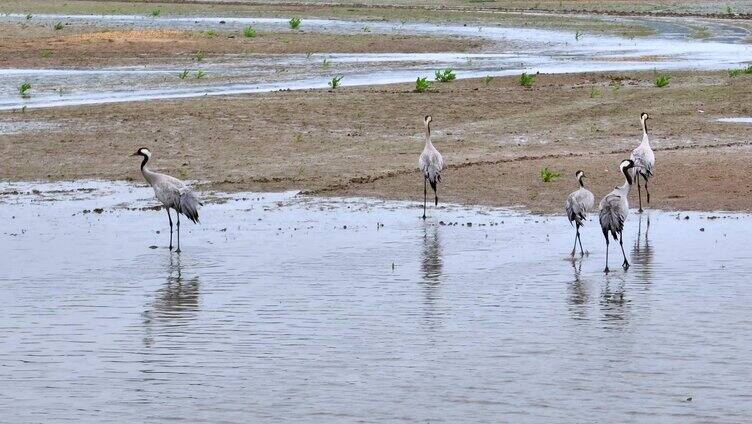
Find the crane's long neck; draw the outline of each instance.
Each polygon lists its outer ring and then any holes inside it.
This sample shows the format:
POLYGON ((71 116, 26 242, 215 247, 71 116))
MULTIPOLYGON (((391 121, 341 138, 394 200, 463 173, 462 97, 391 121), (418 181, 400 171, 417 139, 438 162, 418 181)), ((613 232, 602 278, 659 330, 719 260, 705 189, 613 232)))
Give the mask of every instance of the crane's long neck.
POLYGON ((579 177, 578 180, 580 187, 583 188, 585 187, 584 184, 582 177, 579 177))
POLYGON ((622 193, 629 194, 631 188, 632 182, 632 178, 630 174, 628 169, 624 168, 622 171, 625 177, 625 181, 623 185, 618 188, 622 193))
POLYGON ((425 128, 425 137, 426 145, 432 145, 431 140, 431 136, 430 123, 426 123, 425 128))
POLYGON ((149 157, 144 155, 144 158, 141 164, 141 170, 142 174, 146 180, 150 185, 153 184, 154 179, 156 175, 153 171, 146 167, 147 162, 149 161, 149 157))
POLYGON ((648 129, 647 124, 647 119, 645 119, 642 121, 643 137, 642 143, 649 145, 648 129))

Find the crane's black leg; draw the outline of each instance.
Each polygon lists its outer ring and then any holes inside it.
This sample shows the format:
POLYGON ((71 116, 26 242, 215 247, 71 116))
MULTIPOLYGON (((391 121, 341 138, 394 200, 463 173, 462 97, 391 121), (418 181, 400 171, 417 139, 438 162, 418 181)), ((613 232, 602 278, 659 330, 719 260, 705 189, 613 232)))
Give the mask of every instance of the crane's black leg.
POLYGON ((438 197, 437 193, 438 187, 438 180, 434 189, 435 199, 435 206, 439 205, 438 204, 438 197))
POLYGON ((606 265, 604 271, 604 273, 609 273, 610 271, 608 265, 608 260, 609 246, 609 242, 608 233, 606 233, 604 234, 605 238, 607 247, 606 252, 606 265))
POLYGON ((624 259, 624 261, 622 266, 626 271, 630 266, 630 265, 626 257, 623 246, 623 235, 621 232, 619 235, 619 240, 624 259))
POLYGON ((646 177, 644 177, 645 183, 644 183, 646 191, 646 198, 648 205, 650 202, 650 194, 648 188, 648 178, 646 177))
POLYGON ((179 253, 181 252, 180 245, 180 213, 176 213, 177 215, 177 249, 175 250, 178 254, 179 253))
POLYGON ((635 178, 638 189, 639 208, 638 212, 642 214, 643 210, 641 202, 641 198, 640 179, 640 173, 638 172, 636 173, 635 174, 635 178))
POLYGON ((169 210, 169 208, 166 208, 166 212, 167 211, 170 228, 170 238, 169 249, 172 250, 173 244, 172 246, 173 228, 173 224, 169 210))
POLYGON ((574 240, 574 244, 573 249, 571 252, 571 256, 574 257, 575 255, 576 248, 579 235, 579 226, 580 225, 576 224, 576 234, 574 240))
POLYGON ((583 247, 582 248, 581 236, 579 232, 579 228, 578 226, 577 233, 577 238, 579 241, 579 243, 581 251, 581 256, 585 257, 585 253, 583 247))
POLYGON ((426 212, 427 192, 427 178, 424 177, 424 201, 423 214, 422 219, 426 220, 426 212))

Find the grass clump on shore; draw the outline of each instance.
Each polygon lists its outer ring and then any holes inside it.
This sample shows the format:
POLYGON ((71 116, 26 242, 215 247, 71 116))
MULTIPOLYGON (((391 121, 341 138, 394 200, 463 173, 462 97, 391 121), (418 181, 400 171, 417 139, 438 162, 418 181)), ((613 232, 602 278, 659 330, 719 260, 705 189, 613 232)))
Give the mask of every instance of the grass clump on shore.
POLYGON ((244 27, 243 33, 246 38, 254 38, 257 34, 256 30, 253 27, 249 26, 245 28, 244 27))
POLYGON ((560 173, 553 171, 547 167, 544 167, 540 172, 540 177, 543 182, 552 182, 559 178, 560 177, 560 173))
POLYGON ((152 17, 156 17, 160 16, 161 12, 161 10, 157 8, 158 9, 154 9, 151 11, 151 15, 152 17))
POLYGON ((301 23, 301 19, 297 17, 294 17, 289 20, 289 24, 290 28, 295 30, 299 29, 301 23))
POLYGON ((528 88, 532 88, 533 85, 535 80, 536 75, 534 74, 529 74, 525 72, 520 76, 519 82, 521 86, 528 88))
POLYGON ((414 91, 418 93, 422 93, 427 91, 431 88, 431 84, 427 79, 427 77, 420 78, 419 76, 416 81, 415 85, 415 89, 414 91))
POLYGON ((343 78, 343 75, 335 75, 328 84, 331 88, 333 90, 340 86, 340 83, 343 78))
POLYGON ((443 83, 452 81, 456 79, 456 75, 451 68, 447 68, 443 70, 439 70, 435 71, 435 80, 443 83))
POLYGON ((671 78, 671 76, 665 74, 661 74, 656 77, 655 82, 655 86, 659 88, 662 88, 668 86, 670 82, 671 78))
POLYGON ((746 68, 734 69, 729 70, 728 73, 730 77, 735 77, 739 76, 743 74, 750 75, 752 75, 752 65, 748 65, 746 68))
POLYGON ((54 26, 53 24, 53 29, 56 30, 61 30, 63 29, 65 25, 62 22, 58 21, 59 22, 55 22, 54 26))

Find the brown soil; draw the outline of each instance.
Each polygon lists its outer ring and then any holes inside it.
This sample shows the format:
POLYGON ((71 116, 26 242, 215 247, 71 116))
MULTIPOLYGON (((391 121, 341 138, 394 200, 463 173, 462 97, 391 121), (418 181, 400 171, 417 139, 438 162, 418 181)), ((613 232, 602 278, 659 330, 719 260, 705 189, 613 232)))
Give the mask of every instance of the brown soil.
POLYGON ((241 31, 210 33, 194 31, 158 30, 135 30, 83 27, 76 26, 57 31, 51 27, 27 24, 7 24, 0 24, 0 67, 110 66, 160 63, 191 62, 198 51, 203 52, 207 59, 215 55, 234 54, 291 54, 313 53, 408 52, 476 51, 485 45, 482 41, 458 38, 371 35, 366 33, 355 35, 340 35, 313 33, 298 31, 290 33, 269 33, 259 31, 256 37, 246 38, 241 31))
POLYGON ((727 210, 752 210, 752 183, 746 175, 752 126, 715 122, 716 117, 752 114, 752 92, 748 91, 749 77, 730 78, 726 73, 674 73, 669 87, 655 88, 652 73, 540 75, 532 90, 520 87, 516 77, 496 78, 488 84, 476 79, 438 85, 432 93, 413 93, 410 85, 272 93, 197 99, 34 110, 2 116, 4 121, 53 123, 60 128, 38 133, 1 136, 4 165, 0 170, 0 178, 15 180, 92 178, 140 180, 138 160, 127 156, 139 147, 148 146, 154 152, 154 168, 182 178, 208 180, 214 188, 229 190, 265 190, 302 189, 315 194, 373 196, 422 201, 422 181, 417 169, 417 158, 423 146, 421 118, 430 113, 434 118, 434 141, 448 163, 440 190, 441 201, 508 206, 520 205, 541 212, 559 212, 567 194, 575 188, 574 171, 582 168, 588 175, 597 196, 621 182, 616 166, 640 140, 638 114, 644 110, 653 114, 651 135, 657 158, 652 207, 671 209, 727 210), (543 165, 563 174, 559 181, 543 184, 538 177, 543 165))

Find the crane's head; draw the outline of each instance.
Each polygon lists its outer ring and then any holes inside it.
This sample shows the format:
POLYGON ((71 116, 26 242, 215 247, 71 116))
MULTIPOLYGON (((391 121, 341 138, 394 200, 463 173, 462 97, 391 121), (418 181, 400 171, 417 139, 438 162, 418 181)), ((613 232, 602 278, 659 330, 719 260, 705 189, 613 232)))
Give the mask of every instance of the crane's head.
POLYGON ((432 121, 432 119, 431 115, 426 115, 424 118, 424 125, 428 126, 427 125, 432 121))
POLYGON ((621 162, 620 167, 621 170, 630 185, 632 184, 632 179, 630 171, 630 169, 634 168, 635 164, 634 163, 631 159, 626 159, 621 162))
POLYGON ((150 158, 151 157, 151 153, 148 148, 142 147, 143 148, 139 148, 132 156, 142 156, 146 158, 150 158))
POLYGON ((577 180, 582 180, 580 179, 585 178, 585 174, 584 171, 581 170, 577 170, 575 175, 577 180))
POLYGON ((644 122, 650 119, 650 117, 648 113, 644 112, 642 112, 640 116, 641 122, 644 122))

